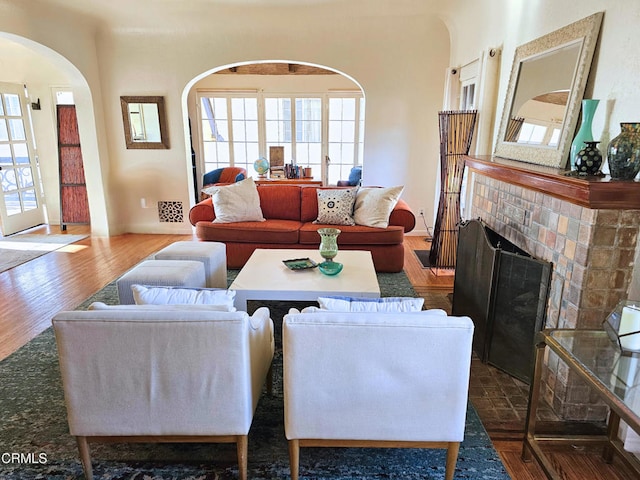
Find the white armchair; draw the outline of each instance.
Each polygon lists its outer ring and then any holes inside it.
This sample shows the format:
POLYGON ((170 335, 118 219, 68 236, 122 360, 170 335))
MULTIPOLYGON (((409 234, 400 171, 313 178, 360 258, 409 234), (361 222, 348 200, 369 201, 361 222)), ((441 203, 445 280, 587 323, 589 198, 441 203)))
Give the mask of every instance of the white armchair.
POLYGON ((307 446, 447 448, 446 480, 453 478, 460 443, 463 439, 466 416, 473 330, 473 322, 467 317, 453 317, 422 312, 412 313, 350 313, 316 312, 285 315, 283 326, 283 358, 285 433, 289 443, 291 478, 297 480, 299 468, 299 447, 307 446))
POLYGON ((215 442, 236 443, 240 478, 245 480, 247 472, 247 437, 262 388, 270 372, 274 349, 272 322, 267 308, 258 309, 251 317, 245 312, 227 312, 213 311, 201 306, 116 306, 97 310, 61 312, 52 320, 56 337, 70 431, 76 437, 86 479, 93 477, 88 441, 151 442, 215 442))

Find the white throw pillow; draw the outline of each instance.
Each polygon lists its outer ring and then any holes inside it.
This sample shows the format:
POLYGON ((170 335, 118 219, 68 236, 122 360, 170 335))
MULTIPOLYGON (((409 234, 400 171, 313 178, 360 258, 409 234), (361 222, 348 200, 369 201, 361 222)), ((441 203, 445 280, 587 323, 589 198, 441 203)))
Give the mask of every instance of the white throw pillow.
POLYGON ((359 189, 356 196, 353 217, 356 224, 366 226, 380 228, 388 228, 390 214, 397 203, 403 190, 404 186, 396 186, 385 188, 367 187, 359 189))
POLYGON ((199 288, 146 286, 138 285, 132 285, 133 296, 136 305, 214 305, 227 308, 225 310, 231 312, 236 311, 234 305, 235 291, 231 290, 199 288))
POLYGON ((212 198, 213 206, 216 217, 212 223, 230 223, 248 221, 265 221, 260 206, 260 200, 256 185, 252 178, 250 177, 241 181, 228 185, 211 187, 210 190, 212 198))
POLYGON ((355 225, 353 214, 353 210, 357 192, 357 188, 349 188, 345 189, 317 189, 318 205, 318 216, 314 223, 320 224, 343 225, 355 225))
POLYGON ((319 297, 318 301, 320 309, 339 312, 390 312, 394 313, 411 312, 421 312, 424 302, 424 298, 404 297, 361 298, 341 297, 319 297))

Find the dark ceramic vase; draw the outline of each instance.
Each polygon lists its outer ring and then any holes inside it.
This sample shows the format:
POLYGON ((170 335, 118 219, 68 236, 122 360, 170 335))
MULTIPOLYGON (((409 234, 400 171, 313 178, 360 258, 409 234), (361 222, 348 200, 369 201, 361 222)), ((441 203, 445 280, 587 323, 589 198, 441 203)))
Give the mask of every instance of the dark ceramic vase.
POLYGON ((595 175, 599 172, 602 162, 602 155, 597 147, 598 141, 586 141, 584 146, 576 155, 574 160, 575 168, 579 175, 595 175))
POLYGON ((621 123, 621 133, 610 142, 607 149, 607 155, 610 173, 612 179, 627 180, 633 180, 640 171, 640 123, 621 123))

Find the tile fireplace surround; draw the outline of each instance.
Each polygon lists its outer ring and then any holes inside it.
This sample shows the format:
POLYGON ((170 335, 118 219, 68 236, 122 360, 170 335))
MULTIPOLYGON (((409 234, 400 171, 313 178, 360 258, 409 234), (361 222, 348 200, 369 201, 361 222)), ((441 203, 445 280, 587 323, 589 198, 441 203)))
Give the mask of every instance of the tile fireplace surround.
MULTIPOLYGON (((626 181, 612 181, 607 177, 589 180, 564 175, 561 170, 488 156, 466 158, 467 165, 474 174, 471 218, 479 218, 492 229, 535 257, 554 263, 547 311, 546 328, 597 329, 620 300, 626 298, 633 271, 640 224, 640 182, 626 181)), ((545 399, 563 419, 574 421, 600 421, 606 418, 607 408, 597 402, 586 386, 554 355, 549 355, 546 361, 548 368, 543 378, 545 399)))

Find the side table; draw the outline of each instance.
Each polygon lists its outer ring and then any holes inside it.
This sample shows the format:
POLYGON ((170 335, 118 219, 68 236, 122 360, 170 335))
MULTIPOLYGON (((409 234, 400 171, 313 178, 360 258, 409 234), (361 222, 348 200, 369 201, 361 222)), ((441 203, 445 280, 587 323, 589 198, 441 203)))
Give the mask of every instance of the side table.
POLYGON ((549 479, 563 480, 539 445, 544 442, 565 442, 573 444, 584 443, 603 445, 603 459, 611 463, 614 454, 618 454, 628 466, 640 473, 640 461, 632 454, 624 450, 623 444, 618 437, 618 431, 621 419, 625 422, 636 432, 640 432, 640 402, 628 394, 640 387, 640 375, 630 375, 624 364, 630 357, 624 357, 605 331, 599 330, 549 329, 538 332, 533 380, 531 385, 525 430, 522 458, 526 461, 534 456, 549 479), (536 415, 540 397, 541 377, 544 366, 544 354, 547 347, 556 354, 574 373, 578 374, 610 409, 607 427, 607 435, 543 435, 536 433, 536 415))

